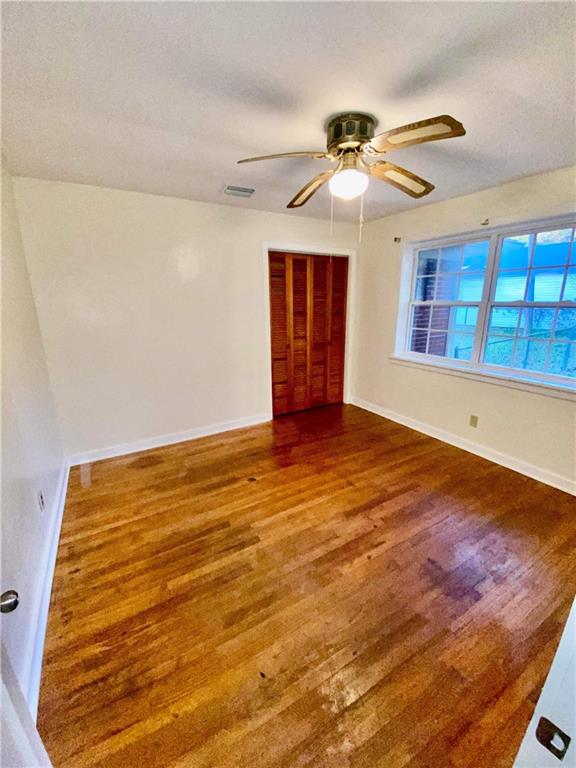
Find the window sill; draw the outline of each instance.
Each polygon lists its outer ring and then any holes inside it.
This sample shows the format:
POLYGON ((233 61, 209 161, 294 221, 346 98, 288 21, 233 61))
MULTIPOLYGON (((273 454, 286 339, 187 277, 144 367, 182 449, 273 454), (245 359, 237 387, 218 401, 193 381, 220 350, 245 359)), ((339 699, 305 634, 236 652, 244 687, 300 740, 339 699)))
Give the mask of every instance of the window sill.
POLYGON ((427 358, 423 360, 413 356, 396 354, 389 357, 392 363, 436 372, 484 382, 489 384, 523 390, 537 394, 576 402, 576 396, 575 385, 551 384, 528 377, 513 377, 506 373, 488 372, 484 369, 475 368, 467 365, 460 365, 454 362, 433 362, 427 358))

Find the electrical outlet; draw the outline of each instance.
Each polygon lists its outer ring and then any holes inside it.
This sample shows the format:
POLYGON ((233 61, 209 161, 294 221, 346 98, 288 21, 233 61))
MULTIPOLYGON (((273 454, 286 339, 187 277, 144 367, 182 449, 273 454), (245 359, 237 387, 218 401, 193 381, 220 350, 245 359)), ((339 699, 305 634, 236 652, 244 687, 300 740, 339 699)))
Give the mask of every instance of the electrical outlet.
POLYGON ((38 494, 37 501, 38 501, 38 505, 40 512, 44 512, 45 510, 45 500, 44 495, 42 491, 41 490, 38 494))
POLYGON ((476 415, 470 415, 469 421, 469 425, 474 428, 477 428, 478 424, 479 417, 476 415))

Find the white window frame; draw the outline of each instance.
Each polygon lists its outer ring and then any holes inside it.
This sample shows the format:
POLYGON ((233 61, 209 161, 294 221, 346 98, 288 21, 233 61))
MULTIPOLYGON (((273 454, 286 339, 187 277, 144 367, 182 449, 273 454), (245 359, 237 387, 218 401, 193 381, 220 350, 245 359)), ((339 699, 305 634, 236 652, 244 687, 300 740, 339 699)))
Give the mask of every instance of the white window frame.
POLYGON ((565 307, 574 308, 574 302, 539 302, 519 301, 495 302, 497 275, 497 262, 503 239, 511 235, 528 234, 576 226, 576 218, 573 214, 550 219, 529 221, 468 232, 430 240, 416 241, 406 244, 403 255, 401 287, 397 326, 395 351, 392 357, 393 361, 442 370, 444 372, 484 379, 491 379, 497 383, 506 383, 516 387, 532 389, 534 385, 539 391, 548 390, 550 394, 560 393, 571 397, 576 388, 576 382, 569 377, 490 364, 482 362, 487 339, 490 309, 494 306, 519 307, 565 307), (478 319, 470 361, 410 351, 411 312, 415 292, 419 251, 438 248, 457 244, 461 245, 486 240, 490 242, 482 296, 479 302, 461 301, 445 301, 433 302, 429 306, 478 306, 478 319))

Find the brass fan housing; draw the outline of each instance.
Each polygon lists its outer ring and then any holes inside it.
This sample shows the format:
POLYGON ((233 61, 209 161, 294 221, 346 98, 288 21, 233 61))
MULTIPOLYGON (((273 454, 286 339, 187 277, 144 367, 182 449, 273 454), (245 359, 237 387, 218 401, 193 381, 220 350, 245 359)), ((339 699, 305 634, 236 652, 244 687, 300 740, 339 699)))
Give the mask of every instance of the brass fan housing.
POLYGON ((326 127, 327 135, 327 148, 329 153, 335 154, 342 150, 354 149, 368 142, 374 137, 374 133, 377 122, 373 115, 363 113, 351 112, 339 114, 330 119, 326 127))

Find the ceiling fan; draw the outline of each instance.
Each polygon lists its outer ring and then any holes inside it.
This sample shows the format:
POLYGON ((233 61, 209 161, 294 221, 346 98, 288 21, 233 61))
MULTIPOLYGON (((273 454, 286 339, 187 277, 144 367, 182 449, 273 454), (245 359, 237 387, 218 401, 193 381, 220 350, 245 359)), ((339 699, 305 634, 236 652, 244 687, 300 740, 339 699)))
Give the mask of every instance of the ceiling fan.
POLYGON ((329 120, 327 127, 327 151, 298 151, 247 158, 237 162, 242 163, 291 157, 309 157, 313 159, 326 159, 337 164, 335 168, 318 174, 301 189, 288 204, 288 209, 303 206, 327 181, 333 195, 348 200, 358 197, 366 190, 371 176, 391 185, 415 198, 423 197, 435 189, 433 185, 409 171, 386 161, 366 162, 369 158, 377 158, 392 151, 416 144, 461 136, 466 133, 462 124, 447 114, 409 124, 374 136, 374 131, 377 121, 372 115, 361 113, 341 113, 329 120))

